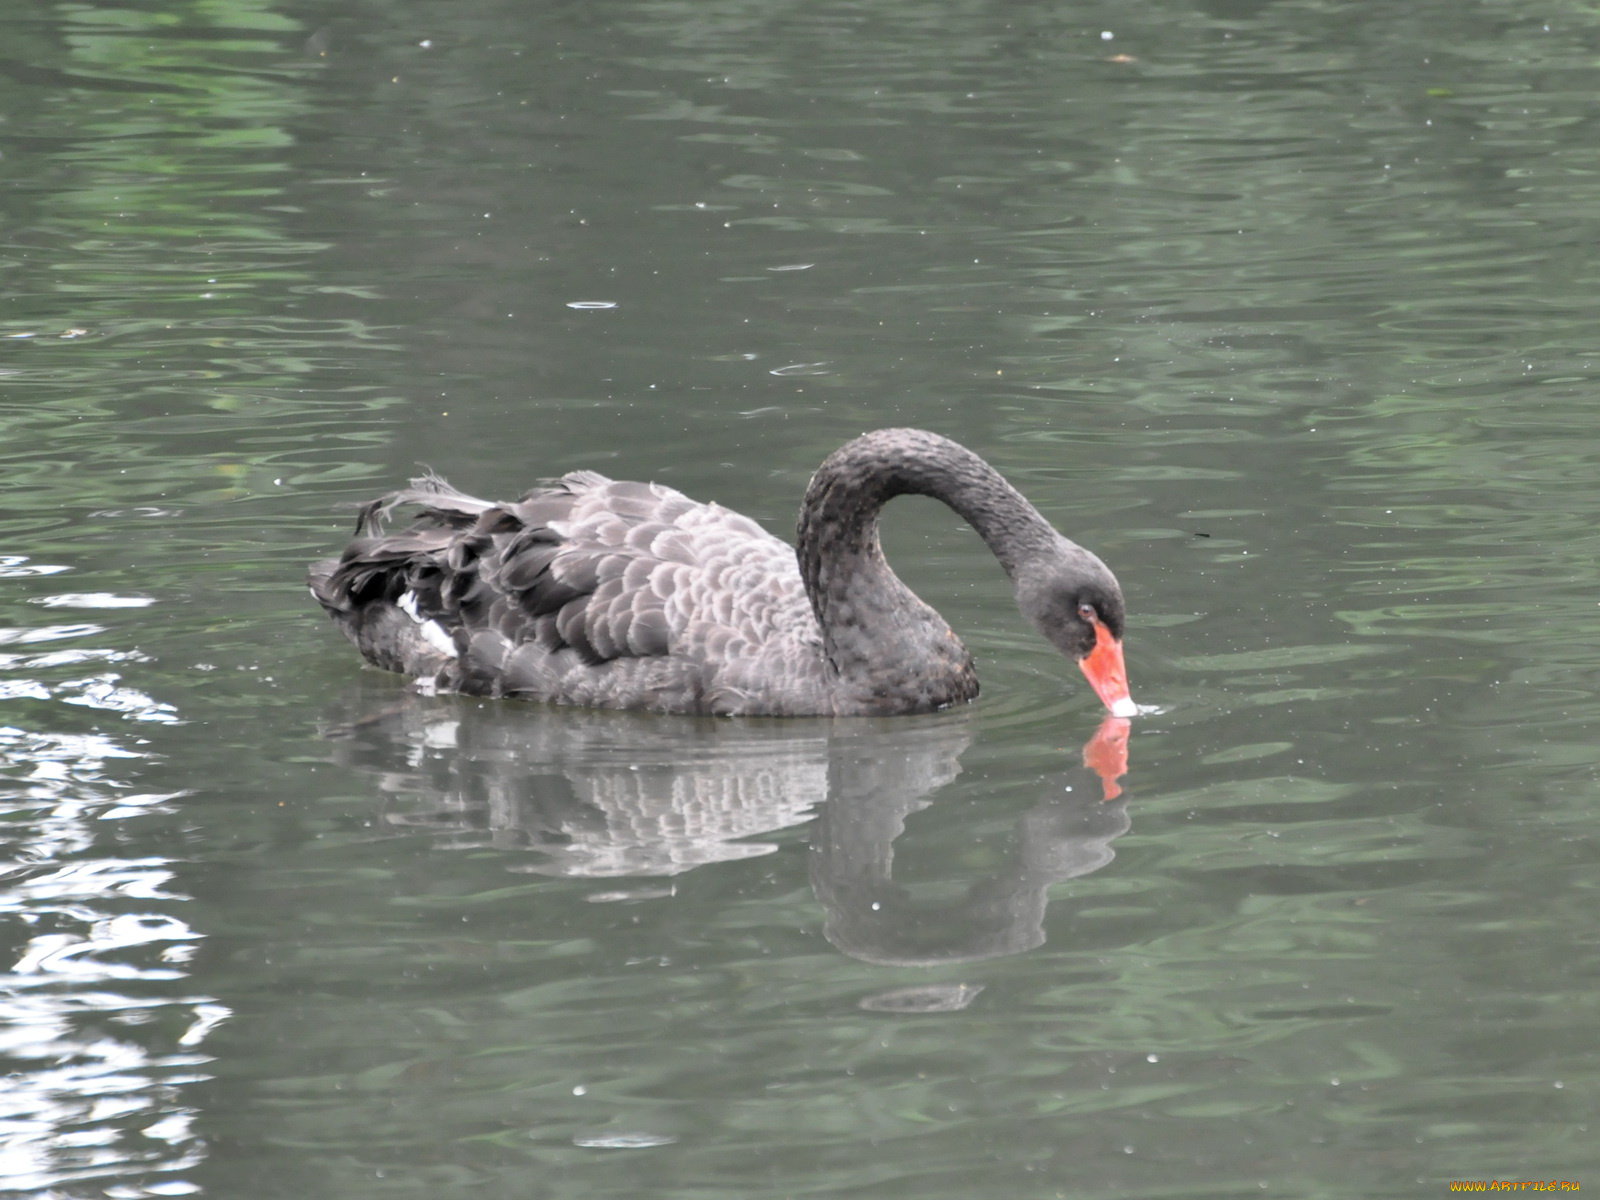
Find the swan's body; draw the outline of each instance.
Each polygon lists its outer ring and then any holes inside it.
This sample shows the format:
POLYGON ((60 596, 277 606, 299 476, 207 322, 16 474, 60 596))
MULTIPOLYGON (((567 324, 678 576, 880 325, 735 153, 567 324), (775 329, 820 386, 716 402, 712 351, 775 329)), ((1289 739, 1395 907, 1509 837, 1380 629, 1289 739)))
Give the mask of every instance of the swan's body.
POLYGON ((935 433, 900 429, 865 434, 827 458, 811 481, 800 516, 797 551, 747 518, 656 484, 613 481, 590 471, 573 472, 506 505, 473 499, 431 475, 366 506, 345 554, 311 568, 312 593, 368 661, 448 690, 588 706, 713 715, 885 715, 932 711, 974 699, 979 689, 971 655, 945 622, 893 575, 878 544, 878 511, 895 494, 937 496, 975 526, 1011 576, 1021 609, 1058 648, 1077 659, 1115 715, 1133 715, 1120 657, 1124 607, 1117 581, 1098 558, 1064 538, 983 459, 935 433), (412 530, 384 535, 383 518, 401 503, 422 509, 412 530))

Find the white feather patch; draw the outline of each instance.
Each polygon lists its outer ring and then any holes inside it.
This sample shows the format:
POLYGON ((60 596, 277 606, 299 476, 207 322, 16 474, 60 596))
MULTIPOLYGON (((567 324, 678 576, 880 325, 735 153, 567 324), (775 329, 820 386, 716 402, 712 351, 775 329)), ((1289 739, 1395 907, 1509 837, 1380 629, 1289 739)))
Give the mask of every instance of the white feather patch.
POLYGON ((448 632, 435 620, 424 618, 419 612, 415 591, 409 590, 397 599, 397 605, 419 628, 420 633, 430 646, 452 658, 457 657, 457 651, 454 643, 448 632))
POLYGON ((455 645, 449 635, 437 621, 428 620, 420 624, 420 630, 425 640, 436 649, 453 658, 458 654, 455 645))

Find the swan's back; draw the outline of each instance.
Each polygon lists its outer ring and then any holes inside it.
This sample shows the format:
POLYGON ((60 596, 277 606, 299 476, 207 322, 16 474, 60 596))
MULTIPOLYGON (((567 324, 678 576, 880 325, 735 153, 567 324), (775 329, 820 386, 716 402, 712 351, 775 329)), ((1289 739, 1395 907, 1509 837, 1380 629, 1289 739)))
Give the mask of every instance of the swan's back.
POLYGON ((368 506, 344 555, 312 567, 311 591, 368 661, 454 691, 603 707, 704 714, 802 715, 831 712, 818 627, 803 588, 793 549, 746 517, 656 484, 615 481, 580 470, 505 505, 474 499, 431 475, 368 506), (399 505, 415 505, 421 510, 411 530, 384 534, 384 518, 399 505))

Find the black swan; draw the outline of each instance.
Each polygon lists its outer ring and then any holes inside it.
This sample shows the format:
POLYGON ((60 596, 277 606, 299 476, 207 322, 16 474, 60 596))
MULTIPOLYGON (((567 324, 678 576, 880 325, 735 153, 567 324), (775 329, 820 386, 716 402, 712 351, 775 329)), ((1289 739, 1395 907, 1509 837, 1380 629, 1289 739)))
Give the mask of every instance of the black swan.
POLYGON ((1121 645, 1126 610, 1118 582, 1098 557, 1062 536, 985 460, 945 437, 913 429, 883 429, 856 438, 827 458, 810 481, 798 520, 798 551, 741 515, 656 484, 614 481, 591 471, 575 471, 504 505, 473 499, 431 474, 364 507, 353 540, 340 558, 310 568, 311 592, 368 662, 448 691, 598 707, 710 716, 894 715, 934 711, 972 700, 979 692, 972 656, 946 622, 895 576, 879 547, 880 508, 896 494, 923 494, 942 500, 977 530, 1011 578, 1018 606, 1044 637, 1079 665, 1113 717, 1134 716, 1121 645), (422 510, 412 529, 384 534, 386 516, 404 503, 422 510))

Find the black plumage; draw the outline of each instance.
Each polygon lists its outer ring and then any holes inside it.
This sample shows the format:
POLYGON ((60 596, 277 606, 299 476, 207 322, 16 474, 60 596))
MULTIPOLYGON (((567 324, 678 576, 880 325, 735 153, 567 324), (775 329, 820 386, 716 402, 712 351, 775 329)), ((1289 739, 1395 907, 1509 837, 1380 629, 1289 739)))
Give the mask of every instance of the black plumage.
POLYGON ((572 472, 505 505, 474 499, 432 474, 363 507, 356 536, 340 558, 312 566, 311 592, 368 661, 450 690, 590 706, 718 715, 860 715, 930 711, 971 700, 979 691, 971 656, 947 624, 893 575, 878 546, 877 513, 893 495, 915 492, 941 498, 976 527, 1012 577, 1022 609, 1060 649, 1081 659, 1094 647, 1095 627, 1078 616, 1086 602, 1120 640, 1124 606, 1116 580, 1097 558, 1060 535, 983 459, 947 439, 917 430, 878 430, 848 444, 825 461, 811 481, 800 516, 798 552, 746 517, 656 484, 615 481, 590 471, 572 472), (419 510, 410 530, 385 533, 388 516, 403 505, 419 510))

